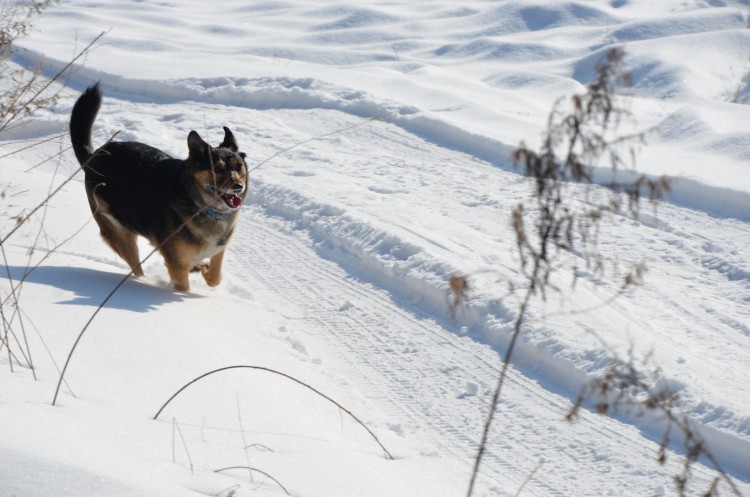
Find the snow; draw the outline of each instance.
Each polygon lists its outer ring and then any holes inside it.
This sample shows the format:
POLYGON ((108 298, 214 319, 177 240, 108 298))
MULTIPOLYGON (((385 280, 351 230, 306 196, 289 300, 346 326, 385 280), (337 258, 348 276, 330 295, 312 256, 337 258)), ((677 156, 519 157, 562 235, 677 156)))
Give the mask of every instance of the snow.
MULTIPOLYGON (((86 322, 128 269, 100 240, 77 175, 3 245, 3 271, 22 287, 14 331, 22 322, 35 371, 0 353, 0 496, 284 495, 281 486, 261 473, 227 467, 251 466, 272 476, 294 496, 464 496, 482 426, 524 287, 510 223, 511 209, 530 198, 529 182, 514 168, 509 155, 521 140, 534 147, 558 98, 582 92, 607 47, 622 46, 635 84, 627 97, 639 130, 651 130, 636 164, 640 173, 678 175, 672 194, 655 208, 646 205, 637 220, 622 215, 607 220, 600 238, 601 252, 619 263, 619 272, 601 280, 580 269, 574 291, 558 273, 564 292, 532 305, 498 409, 476 495, 523 496, 677 495, 671 478, 681 470, 681 447, 676 442, 664 467, 655 462, 665 423, 657 415, 620 412, 604 417, 586 409, 576 424, 563 421, 583 385, 606 368, 611 352, 633 357, 681 396, 679 405, 744 495, 750 495, 750 211, 749 16, 747 1, 547 0, 392 2, 298 0, 246 2, 64 0, 45 10, 31 36, 20 41, 12 63, 53 74, 100 32, 108 32, 65 82, 59 104, 0 136, 1 234, 14 227, 14 216, 35 206, 78 167, 66 136, 69 111, 81 90, 100 79, 105 99, 94 129, 96 145, 110 138, 142 141, 184 158, 188 131, 195 129, 211 143, 221 141, 223 124, 232 129, 253 170, 249 194, 225 261, 225 281, 215 290, 194 277, 189 295, 173 292, 158 254, 145 262, 145 279, 128 279, 87 327, 73 354, 55 407, 51 405, 61 368, 86 322), (183 385, 209 371, 240 364, 273 369, 305 382, 344 406, 366 424, 395 458, 389 461, 368 432, 337 407, 295 382, 267 371, 239 368, 217 372, 188 387, 154 420, 157 410, 183 385), (644 284, 610 301, 628 265, 642 261, 648 268, 644 284), (446 284, 453 274, 469 275, 468 300, 451 313, 446 284)), ((702 495, 715 473, 704 463, 695 466, 690 495, 702 495)), ((583 186, 569 186, 582 202, 590 201, 583 186)), ((3 278, 0 297, 6 300, 11 283, 3 278)), ((605 183, 612 175, 602 166, 596 178, 605 183)))

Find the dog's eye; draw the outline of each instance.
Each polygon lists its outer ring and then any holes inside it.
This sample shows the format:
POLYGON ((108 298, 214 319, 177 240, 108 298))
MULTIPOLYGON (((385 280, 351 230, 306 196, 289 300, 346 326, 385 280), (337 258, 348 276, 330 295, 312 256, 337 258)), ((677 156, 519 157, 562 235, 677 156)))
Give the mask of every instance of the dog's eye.
POLYGON ((235 159, 230 159, 227 163, 227 170, 232 171, 242 171, 243 166, 242 162, 235 159))

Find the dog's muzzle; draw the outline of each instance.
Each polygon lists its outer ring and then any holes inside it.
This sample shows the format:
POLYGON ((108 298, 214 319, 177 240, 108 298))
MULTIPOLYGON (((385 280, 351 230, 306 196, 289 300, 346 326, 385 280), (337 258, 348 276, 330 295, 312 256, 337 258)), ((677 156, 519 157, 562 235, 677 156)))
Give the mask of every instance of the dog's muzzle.
POLYGON ((231 189, 228 189, 223 191, 213 185, 207 185, 206 190, 210 193, 218 196, 230 209, 236 209, 240 207, 242 203, 242 198, 238 195, 245 191, 245 185, 241 182, 236 182, 231 189))

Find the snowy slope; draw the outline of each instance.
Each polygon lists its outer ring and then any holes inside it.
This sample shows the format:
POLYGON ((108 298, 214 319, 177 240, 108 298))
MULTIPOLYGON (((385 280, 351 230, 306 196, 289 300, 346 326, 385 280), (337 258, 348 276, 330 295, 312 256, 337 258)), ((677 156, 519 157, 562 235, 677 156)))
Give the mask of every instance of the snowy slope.
MULTIPOLYGON (((748 168, 748 9, 742 2, 622 1, 391 2, 214 2, 107 2, 74 0, 48 9, 13 61, 32 68, 44 53, 47 72, 55 72, 73 52, 106 28, 112 30, 70 78, 59 106, 2 137, 5 153, 66 132, 69 111, 79 91, 100 79, 106 97, 94 130, 97 145, 118 131, 118 139, 143 141, 184 157, 186 135, 192 128, 212 142, 221 139, 221 125, 231 126, 253 167, 251 191, 226 261, 226 280, 216 291, 195 280, 191 295, 171 293, 158 256, 146 262, 146 281, 128 281, 93 321, 73 357, 58 407, 50 406, 58 373, 75 339, 96 308, 126 272, 124 264, 99 241, 78 178, 63 188, 46 210, 3 245, 13 281, 79 228, 83 230, 48 256, 23 284, 20 306, 38 377, 0 354, 0 458, 0 495, 280 495, 284 491, 269 478, 240 469, 214 474, 214 469, 249 465, 271 474, 293 495, 462 495, 520 295, 507 292, 510 284, 522 287, 509 212, 530 195, 528 181, 517 174, 507 157, 520 140, 534 144, 557 97, 581 91, 608 45, 623 44, 634 80, 631 104, 641 130, 656 126, 637 164, 645 173, 681 175, 670 201, 636 219, 612 218, 601 235, 602 251, 623 264, 643 262, 649 267, 645 285, 601 307, 619 285, 580 276, 575 292, 534 304, 503 398, 479 484, 479 495, 514 495, 532 473, 522 495, 672 495, 671 477, 681 469, 679 452, 660 467, 655 461, 663 423, 652 416, 599 416, 588 412, 573 426, 562 420, 584 382, 606 368, 608 353, 590 329, 619 353, 644 358, 680 396, 680 404, 744 494, 750 494, 750 388, 747 383, 750 330, 750 176, 748 168), (255 365, 282 371, 326 393, 362 419, 397 459, 389 462, 364 430, 330 403, 279 375, 240 369, 216 373, 187 390, 154 422, 150 418, 179 387, 207 371, 234 365, 255 365), (470 275, 470 299, 451 320, 446 298, 447 278, 456 273, 470 275)), ((35 205, 76 166, 65 135, 1 160, 3 234, 12 227, 12 216, 35 205)), ((713 472, 699 465, 694 494, 707 487, 713 472)))

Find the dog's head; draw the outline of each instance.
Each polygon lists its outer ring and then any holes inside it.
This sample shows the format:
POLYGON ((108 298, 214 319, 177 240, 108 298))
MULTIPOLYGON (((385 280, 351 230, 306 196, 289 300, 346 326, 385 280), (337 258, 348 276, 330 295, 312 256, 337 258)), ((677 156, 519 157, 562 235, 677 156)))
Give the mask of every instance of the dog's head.
POLYGON ((239 208, 247 193, 248 170, 245 160, 245 154, 238 151, 237 141, 229 128, 224 127, 225 134, 223 142, 217 147, 212 147, 201 138, 196 131, 191 131, 188 136, 189 156, 187 160, 188 170, 195 180, 195 184, 205 204, 213 210, 223 213, 230 213, 239 208))

